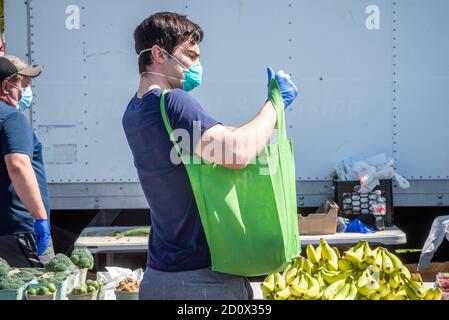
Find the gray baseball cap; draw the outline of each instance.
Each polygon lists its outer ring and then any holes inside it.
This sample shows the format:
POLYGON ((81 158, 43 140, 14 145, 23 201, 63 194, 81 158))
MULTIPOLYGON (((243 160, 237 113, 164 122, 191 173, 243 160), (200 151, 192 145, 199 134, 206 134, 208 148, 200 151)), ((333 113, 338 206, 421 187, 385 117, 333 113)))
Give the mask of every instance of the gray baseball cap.
POLYGON ((29 65, 19 58, 15 56, 9 55, 5 55, 0 58, 0 82, 11 76, 15 74, 19 74, 25 76, 31 77, 33 78, 38 76, 42 73, 43 65, 29 65))

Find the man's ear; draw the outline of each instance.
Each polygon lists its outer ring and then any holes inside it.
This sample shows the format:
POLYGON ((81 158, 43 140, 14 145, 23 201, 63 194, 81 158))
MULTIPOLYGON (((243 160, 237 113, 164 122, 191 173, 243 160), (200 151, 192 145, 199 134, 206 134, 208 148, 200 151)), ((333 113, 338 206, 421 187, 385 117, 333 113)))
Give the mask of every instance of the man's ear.
POLYGON ((3 80, 1 84, 1 91, 3 95, 7 95, 9 94, 8 89, 8 84, 7 80, 3 80))
POLYGON ((158 46, 154 46, 152 50, 152 54, 154 61, 160 64, 164 64, 165 60, 165 56, 163 50, 158 46))

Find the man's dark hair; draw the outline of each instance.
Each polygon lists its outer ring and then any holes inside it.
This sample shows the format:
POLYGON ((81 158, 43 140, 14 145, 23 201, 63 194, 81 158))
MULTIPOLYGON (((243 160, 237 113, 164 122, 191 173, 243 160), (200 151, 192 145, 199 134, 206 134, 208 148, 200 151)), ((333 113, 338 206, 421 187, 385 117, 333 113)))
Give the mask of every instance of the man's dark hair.
MULTIPOLYGON (((181 43, 190 40, 192 44, 199 44, 203 39, 204 33, 200 26, 189 20, 186 16, 168 12, 161 12, 150 16, 141 23, 136 29, 134 33, 135 45, 135 49, 137 54, 146 49, 152 48, 155 44, 166 50, 167 52, 172 53, 175 47, 181 43)), ((141 73, 145 71, 147 66, 152 64, 153 60, 150 52, 144 52, 139 59, 139 72, 141 73)))

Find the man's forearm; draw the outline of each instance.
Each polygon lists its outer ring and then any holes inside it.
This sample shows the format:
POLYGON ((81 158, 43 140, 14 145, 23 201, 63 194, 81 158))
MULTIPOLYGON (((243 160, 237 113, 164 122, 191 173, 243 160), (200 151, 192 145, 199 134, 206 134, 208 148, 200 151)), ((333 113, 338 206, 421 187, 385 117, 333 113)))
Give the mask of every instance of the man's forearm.
MULTIPOLYGON (((237 148, 245 148, 244 154, 245 154, 246 161, 251 161, 258 155, 259 155, 266 145, 270 138, 276 125, 277 119, 276 112, 270 100, 268 101, 254 119, 248 123, 234 131, 234 136, 236 134, 237 148)), ((242 151, 238 152, 242 154, 242 151)))
POLYGON ((35 173, 30 162, 30 166, 24 166, 9 171, 9 175, 13 185, 15 191, 19 197, 22 202, 35 219, 47 219, 47 213, 41 195, 38 183, 36 177, 35 173))

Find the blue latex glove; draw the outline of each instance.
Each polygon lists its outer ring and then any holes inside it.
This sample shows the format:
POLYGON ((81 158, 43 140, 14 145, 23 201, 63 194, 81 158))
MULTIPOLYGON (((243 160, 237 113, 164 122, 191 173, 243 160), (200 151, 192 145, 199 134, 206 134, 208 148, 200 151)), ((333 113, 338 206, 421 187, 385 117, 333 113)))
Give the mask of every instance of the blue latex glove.
POLYGON ((50 227, 47 219, 39 219, 35 221, 35 224, 34 231, 36 246, 37 246, 38 256, 42 256, 46 249, 51 238, 50 227))
MULTIPOLYGON (((272 68, 268 66, 267 70, 268 78, 268 88, 270 88, 270 83, 273 78, 276 78, 280 88, 281 93, 284 103, 286 109, 291 105, 298 95, 298 90, 296 86, 290 78, 291 77, 282 70, 275 74, 272 68)), ((271 99, 270 90, 268 89, 268 95, 268 99, 271 99)))

